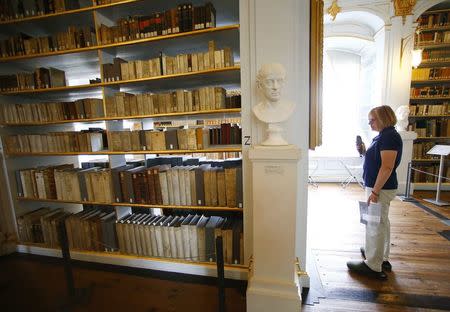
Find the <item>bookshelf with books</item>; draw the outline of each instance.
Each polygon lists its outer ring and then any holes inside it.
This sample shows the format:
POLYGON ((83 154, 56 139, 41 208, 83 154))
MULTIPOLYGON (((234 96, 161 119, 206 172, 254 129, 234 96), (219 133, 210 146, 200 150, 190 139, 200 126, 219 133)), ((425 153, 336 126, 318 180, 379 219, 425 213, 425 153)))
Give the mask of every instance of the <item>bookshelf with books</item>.
POLYGON ((239 1, 213 1, 186 3, 141 0, 137 1, 97 1, 57 3, 66 7, 41 10, 32 6, 22 9, 17 1, 0 1, 0 6, 11 5, 10 15, 0 15, 0 23, 5 26, 0 46, 1 133, 20 241, 18 251, 59 256, 56 226, 63 221, 66 226, 73 258, 83 260, 151 268, 184 273, 214 275, 214 238, 223 235, 227 277, 243 279, 247 276, 244 242, 243 220, 245 205, 243 200, 242 127, 241 116, 249 110, 241 108, 240 94, 239 39, 239 1), (101 158, 101 163, 88 159, 89 155, 101 158))
MULTIPOLYGON (((450 139, 450 124, 449 120, 450 112, 450 56, 449 52, 450 40, 450 7, 447 9, 426 11, 417 19, 418 25, 415 38, 415 48, 423 50, 421 65, 417 68, 413 69, 411 82, 409 130, 415 131, 418 136, 413 145, 413 167, 417 169, 412 175, 412 181, 416 189, 435 189, 437 178, 429 174, 437 175, 439 170, 439 159, 426 153, 437 144, 447 144, 450 139)), ((450 159, 445 159, 443 176, 450 176, 450 159)), ((443 183, 445 189, 449 187, 450 183, 443 183)))

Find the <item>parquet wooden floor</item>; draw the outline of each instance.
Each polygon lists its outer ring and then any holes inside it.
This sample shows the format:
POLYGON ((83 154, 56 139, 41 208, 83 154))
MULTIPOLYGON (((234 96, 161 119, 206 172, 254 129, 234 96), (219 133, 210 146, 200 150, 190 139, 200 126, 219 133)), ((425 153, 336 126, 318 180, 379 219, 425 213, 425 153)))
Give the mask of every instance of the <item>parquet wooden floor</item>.
MULTIPOLYGON (((303 305, 303 311, 429 311, 450 310, 450 242, 437 233, 450 228, 436 217, 411 203, 401 202, 398 198, 393 201, 390 209, 391 231, 391 262, 393 270, 388 276, 388 281, 378 281, 348 273, 346 262, 351 259, 361 259, 359 247, 363 245, 365 228, 359 221, 359 211, 357 202, 365 198, 363 190, 353 184, 344 190, 335 184, 320 184, 317 189, 311 187, 309 192, 308 231, 308 244, 311 251, 310 265, 315 266, 320 285, 312 283, 326 298, 318 299, 320 303, 313 306, 303 305)), ((436 209, 442 215, 447 216, 450 207, 436 209)), ((433 194, 416 193, 417 197, 433 198, 433 194)), ((450 195, 446 191, 442 200, 450 195)))

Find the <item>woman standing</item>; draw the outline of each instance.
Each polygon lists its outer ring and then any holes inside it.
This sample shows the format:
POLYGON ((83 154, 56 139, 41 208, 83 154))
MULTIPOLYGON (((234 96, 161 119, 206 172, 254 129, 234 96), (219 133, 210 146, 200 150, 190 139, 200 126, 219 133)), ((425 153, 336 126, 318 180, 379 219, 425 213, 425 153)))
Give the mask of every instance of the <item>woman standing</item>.
POLYGON ((350 270, 357 273, 368 276, 381 279, 386 279, 387 277, 383 271, 390 271, 392 268, 389 262, 390 242, 390 224, 388 216, 390 203, 394 198, 396 194, 398 186, 396 171, 401 159, 402 153, 402 139, 394 127, 397 121, 395 114, 389 106, 384 105, 372 109, 369 113, 369 124, 372 130, 379 132, 366 152, 363 169, 363 176, 368 204, 373 203, 381 203, 381 216, 379 224, 367 223, 366 230, 365 248, 361 248, 361 253, 365 261, 348 261, 347 265, 350 270))

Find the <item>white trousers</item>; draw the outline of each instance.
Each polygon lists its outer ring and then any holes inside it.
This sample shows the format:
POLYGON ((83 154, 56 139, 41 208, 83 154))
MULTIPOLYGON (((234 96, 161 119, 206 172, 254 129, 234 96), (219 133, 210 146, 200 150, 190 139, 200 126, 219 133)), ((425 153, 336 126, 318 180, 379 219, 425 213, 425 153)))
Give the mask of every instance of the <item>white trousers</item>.
MULTIPOLYGON (((366 258, 365 262, 373 271, 382 272, 382 262, 389 260, 390 246, 390 231, 389 210, 390 202, 396 197, 397 190, 381 190, 379 196, 378 201, 381 205, 381 213, 380 224, 368 222, 366 226, 365 247, 365 252, 366 258)), ((372 188, 366 187, 366 198, 368 198, 372 191, 372 188)))

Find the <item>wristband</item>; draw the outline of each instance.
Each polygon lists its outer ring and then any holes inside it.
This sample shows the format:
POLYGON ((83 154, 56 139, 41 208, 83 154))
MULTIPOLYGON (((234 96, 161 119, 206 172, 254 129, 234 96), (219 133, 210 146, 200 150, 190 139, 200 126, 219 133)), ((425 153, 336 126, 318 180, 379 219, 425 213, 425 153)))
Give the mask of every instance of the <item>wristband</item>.
POLYGON ((371 193, 378 197, 379 197, 379 194, 378 194, 373 191, 371 191, 371 193))

